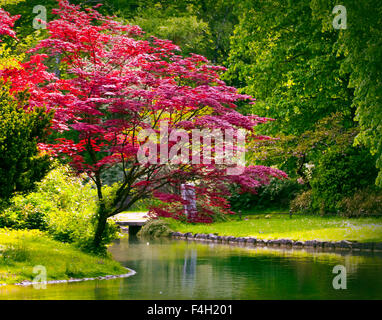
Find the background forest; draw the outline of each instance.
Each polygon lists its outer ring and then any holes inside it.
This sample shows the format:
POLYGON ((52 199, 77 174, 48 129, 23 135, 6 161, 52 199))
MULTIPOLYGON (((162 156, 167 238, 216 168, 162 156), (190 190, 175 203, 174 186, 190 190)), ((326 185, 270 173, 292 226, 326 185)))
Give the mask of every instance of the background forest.
MULTIPOLYGON (((328 0, 295 1, 255 0, 178 0, 174 1, 130 0, 77 1, 70 2, 84 6, 103 4, 98 10, 105 14, 116 15, 118 20, 140 26, 147 34, 171 40, 182 48, 182 54, 197 53, 205 56, 214 64, 224 65, 227 69, 222 78, 229 84, 239 88, 240 92, 254 96, 257 101, 254 105, 241 105, 239 112, 273 118, 272 122, 258 126, 258 133, 270 135, 276 139, 256 144, 246 141, 251 150, 247 153, 247 163, 274 166, 286 172, 291 179, 284 181, 274 181, 269 185, 261 187, 257 195, 235 193, 230 199, 233 209, 246 211, 269 208, 289 210, 296 212, 328 214, 333 213, 351 216, 381 214, 382 160, 382 68, 382 2, 374 0, 357 1, 347 0, 340 2, 346 9, 346 29, 335 29, 332 22, 336 15, 331 10, 339 3, 328 0)), ((36 15, 32 9, 37 5, 44 5, 47 9, 49 21, 51 8, 56 6, 56 0, 36 0, 20 1, 2 0, 2 7, 12 15, 22 15, 14 27, 21 42, 10 38, 3 41, 0 64, 6 64, 12 55, 21 59, 26 49, 46 36, 43 29, 36 31, 31 24, 36 15)), ((31 190, 31 181, 39 180, 47 168, 40 162, 38 172, 30 172, 24 183, 18 183, 15 190, 1 190, 3 198, 13 191, 31 190)), ((51 69, 60 72, 57 63, 52 58, 51 69)), ((0 168, 0 182, 6 179, 2 168, 0 168)), ((1 130, 0 135, 8 134, 1 130)))

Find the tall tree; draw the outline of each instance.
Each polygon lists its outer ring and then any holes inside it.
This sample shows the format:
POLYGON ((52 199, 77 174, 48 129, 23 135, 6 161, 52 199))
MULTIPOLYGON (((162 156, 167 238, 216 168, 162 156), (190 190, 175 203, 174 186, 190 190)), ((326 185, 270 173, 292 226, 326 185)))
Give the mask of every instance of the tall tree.
MULTIPOLYGON (((246 130, 253 139, 266 139, 254 133, 254 126, 269 119, 256 116, 244 116, 235 110, 237 101, 252 101, 250 96, 238 94, 236 89, 228 86, 219 78, 219 74, 224 68, 211 65, 207 59, 198 55, 184 57, 177 54, 178 47, 169 41, 153 38, 149 41, 140 38, 140 27, 124 25, 89 8, 84 11, 66 1, 61 0, 59 9, 53 11, 60 17, 48 23, 49 36, 30 51, 43 51, 50 55, 60 54, 62 58, 62 79, 46 72, 43 62, 47 54, 34 54, 29 64, 41 77, 24 78, 16 67, 2 74, 12 83, 13 92, 27 84, 32 87, 31 100, 36 106, 43 100, 48 109, 55 110, 53 130, 73 133, 74 139, 62 138, 44 148, 57 156, 69 158, 71 165, 78 172, 86 172, 96 184, 99 202, 99 210, 94 244, 97 248, 102 242, 107 218, 127 209, 138 200, 152 195, 171 205, 156 210, 156 214, 179 216, 182 212, 174 211, 174 204, 184 202, 180 195, 162 192, 161 187, 167 185, 177 188, 182 183, 194 181, 195 192, 209 205, 227 207, 222 196, 229 194, 228 184, 238 183, 244 190, 255 190, 259 186, 270 181, 270 177, 283 178, 287 176, 282 171, 262 166, 241 167, 237 174, 227 174, 227 169, 234 169, 236 164, 226 160, 221 163, 203 151, 200 163, 195 165, 190 161, 194 155, 190 144, 186 143, 186 155, 175 163, 164 160, 169 156, 168 151, 161 153, 163 148, 179 147, 178 137, 195 138, 190 135, 192 129, 213 129, 232 132, 233 137, 237 137, 239 129, 246 130), (118 165, 124 179, 115 185, 114 192, 105 197, 102 172, 118 165), (155 140, 156 134, 162 130, 162 125, 166 125, 165 134, 170 136, 169 140, 155 140), (151 132, 149 139, 139 139, 143 128, 151 132), (154 156, 146 158, 146 149, 154 152, 154 156)), ((213 211, 206 206, 190 218, 194 221, 209 221, 213 211)), ((177 148, 170 159, 180 156, 177 148)), ((212 154, 216 154, 216 142, 212 146, 212 154)), ((232 146, 231 151, 235 153, 239 149, 232 146)), ((225 152, 230 148, 225 145, 225 152)))
MULTIPOLYGON (((381 81, 382 77, 382 5, 381 1, 368 0, 361 1, 351 0, 347 0, 340 2, 347 12, 338 12, 335 14, 342 14, 346 19, 343 29, 336 30, 335 54, 345 56, 341 63, 341 72, 348 75, 349 79, 349 87, 354 89, 354 97, 352 100, 352 107, 355 111, 355 119, 359 124, 360 131, 355 140, 356 143, 366 145, 372 154, 376 156, 376 165, 379 169, 379 173, 376 181, 377 185, 382 186, 382 85, 381 81)), ((322 1, 315 0, 311 2, 316 16, 322 23, 322 29, 326 30, 333 28, 332 24, 334 15, 330 11, 338 4, 334 1, 326 0, 322 1)))
MULTIPOLYGON (((51 113, 46 113, 42 105, 38 108, 30 109, 29 106, 28 95, 24 91, 19 93, 16 100, 10 95, 8 84, 0 80, 1 89, 0 90, 0 199, 7 200, 15 191, 30 191, 34 186, 34 182, 41 180, 48 170, 50 165, 49 159, 47 155, 41 155, 37 147, 38 141, 42 142, 47 136, 53 114, 51 113)), ((16 34, 12 28, 19 16, 12 16, 7 12, 0 8, 0 35, 7 36, 17 39, 16 34)), ((7 67, 13 67, 18 65, 18 61, 8 62, 7 67)), ((0 76, 2 74, 4 66, 0 58, 0 76)), ((2 56, 5 59, 10 57, 2 56)))
MULTIPOLYGON (((254 107, 243 111, 263 114, 277 119, 271 126, 267 125, 261 127, 262 132, 280 135, 283 149, 301 149, 305 143, 303 137, 311 136, 320 120, 341 112, 343 133, 348 137, 355 127, 360 127, 354 143, 367 146, 372 154, 376 155, 376 166, 380 169, 382 160, 381 125, 381 86, 380 82, 382 57, 381 44, 381 3, 371 0, 362 2, 350 0, 341 3, 345 8, 342 12, 332 11, 338 3, 330 0, 290 1, 267 0, 246 2, 247 10, 236 27, 231 42, 231 49, 228 61, 229 70, 224 78, 232 85, 241 88, 241 92, 250 94, 258 98, 254 107), (340 13, 344 17, 342 23, 343 29, 334 29, 333 22, 340 13)), ((307 150, 306 156, 295 157, 293 152, 284 156, 282 162, 286 168, 298 170, 304 162, 318 160, 316 150, 307 150)), ((376 184, 381 184, 381 170, 376 184)), ((279 161, 280 157, 273 159, 279 161)))
POLYGON ((172 40, 182 48, 182 52, 192 52, 204 55, 214 63, 224 64, 229 50, 229 40, 234 28, 242 11, 241 1, 231 0, 146 0, 139 1, 132 0, 90 0, 86 1, 75 1, 74 3, 82 4, 91 3, 102 3, 106 6, 100 9, 105 13, 114 14, 131 22, 140 25, 142 29, 150 34, 172 40))
POLYGON ((38 149, 38 143, 42 142, 46 139, 53 114, 48 112, 43 108, 36 108, 33 110, 28 110, 28 96, 21 94, 16 101, 9 93, 7 86, 3 82, 0 91, 0 199, 7 200, 14 192, 19 191, 23 192, 32 190, 36 181, 40 181, 48 171, 50 167, 50 161, 48 155, 42 155, 38 149))
MULTIPOLYGON (((224 78, 244 92, 256 96, 257 102, 249 108, 242 109, 244 113, 258 113, 277 119, 272 124, 262 126, 261 133, 274 134, 281 137, 278 143, 283 150, 288 151, 302 149, 307 145, 301 137, 312 136, 317 124, 321 119, 330 118, 332 114, 341 113, 343 131, 353 127, 354 108, 351 107, 353 92, 348 87, 348 76, 339 69, 344 56, 335 54, 336 29, 322 29, 322 22, 315 18, 309 2, 303 1, 289 1, 268 0, 247 2, 247 8, 235 30, 231 42, 231 49, 228 61, 229 68, 224 78)), ((280 163, 290 172, 301 174, 304 163, 316 159, 317 149, 305 149, 305 152, 299 154, 295 152, 283 152, 281 157, 272 157, 272 153, 268 155, 268 163, 280 163)))

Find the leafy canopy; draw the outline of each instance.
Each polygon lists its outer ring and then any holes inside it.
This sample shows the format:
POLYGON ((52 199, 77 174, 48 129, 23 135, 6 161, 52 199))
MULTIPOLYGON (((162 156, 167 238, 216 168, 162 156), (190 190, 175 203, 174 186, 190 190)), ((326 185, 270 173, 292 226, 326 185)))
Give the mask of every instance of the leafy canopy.
MULTIPOLYGON (((169 41, 156 38, 145 40, 139 27, 122 24, 112 18, 101 15, 94 7, 82 11, 79 6, 71 5, 68 1, 60 0, 58 9, 52 11, 59 17, 47 24, 48 37, 40 42, 30 50, 31 55, 28 61, 21 63, 19 68, 9 68, 1 72, 2 77, 10 82, 13 94, 30 87, 30 106, 36 107, 44 103, 48 110, 55 110, 52 129, 63 135, 52 144, 40 144, 40 148, 56 156, 68 159, 72 167, 79 173, 86 173, 95 183, 99 200, 99 214, 95 242, 96 246, 100 243, 105 229, 107 218, 128 208, 141 198, 154 196, 170 205, 152 210, 159 215, 183 216, 182 200, 180 196, 180 184, 194 181, 197 195, 206 205, 193 217, 193 221, 210 221, 214 212, 208 206, 229 208, 223 197, 229 194, 228 184, 237 183, 245 190, 254 191, 261 185, 269 182, 271 177, 283 178, 287 176, 282 171, 262 166, 245 167, 240 175, 227 175, 226 169, 236 165, 227 163, 219 164, 215 161, 194 165, 187 161, 177 164, 162 163, 158 160, 142 164, 138 160, 138 151, 145 142, 137 138, 142 129, 158 132, 160 124, 167 123, 169 135, 181 129, 189 135, 191 129, 244 130, 254 139, 267 139, 255 134, 254 127, 269 120, 255 115, 245 116, 235 110, 237 101, 250 102, 253 98, 238 93, 236 89, 228 86, 220 79, 219 72, 225 68, 211 65, 205 57, 193 54, 187 57, 178 55, 180 48, 169 41), (102 174, 112 168, 118 168, 122 173, 122 180, 115 185, 113 194, 105 195, 102 174), (48 57, 60 57, 60 77, 49 72, 45 62, 48 57)), ((174 142, 157 141, 154 148, 172 147, 174 142)))

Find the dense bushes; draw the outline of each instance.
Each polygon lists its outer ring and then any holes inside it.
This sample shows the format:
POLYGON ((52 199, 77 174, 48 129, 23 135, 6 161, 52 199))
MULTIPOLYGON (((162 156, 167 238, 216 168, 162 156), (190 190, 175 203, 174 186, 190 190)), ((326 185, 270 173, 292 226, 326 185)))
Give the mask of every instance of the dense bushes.
POLYGON ((299 213, 310 213, 329 214, 334 213, 347 216, 374 215, 381 213, 381 193, 374 184, 377 171, 374 165, 374 160, 368 151, 359 147, 348 146, 345 150, 331 149, 321 157, 313 170, 312 177, 310 181, 311 189, 300 193, 291 203, 290 209, 294 212, 299 213))
POLYGON ((297 195, 296 198, 291 201, 290 206, 290 210, 294 213, 310 213, 312 208, 312 190, 307 190, 297 195))
POLYGON ((343 198, 339 204, 339 210, 340 214, 346 216, 350 217, 354 217, 370 215, 382 215, 382 192, 371 188, 366 188, 366 189, 355 192, 352 196, 343 198))
MULTIPOLYGON (((11 205, 0 213, 0 227, 8 227, 16 229, 36 229, 45 230, 52 235, 54 239, 64 242, 69 242, 85 249, 90 249, 94 234, 95 217, 97 210, 97 197, 96 192, 90 183, 83 183, 83 179, 69 175, 68 168, 60 167, 51 171, 44 180, 37 184, 37 190, 27 195, 17 194, 11 200, 11 205)), ((105 242, 112 240, 116 234, 116 227, 110 223, 106 233, 105 242)))
POLYGON ((330 150, 320 159, 313 173, 313 177, 311 181, 312 191, 312 209, 321 213, 336 213, 339 209, 339 202, 345 197, 351 197, 357 190, 361 190, 374 184, 375 179, 377 175, 377 171, 375 167, 375 159, 370 155, 369 151, 358 147, 348 147, 345 151, 330 150))
POLYGON ((307 185, 301 185, 292 180, 272 180, 270 184, 260 188, 258 194, 240 194, 234 193, 230 200, 233 211, 270 208, 289 208, 294 213, 310 213, 329 214, 333 213, 347 216, 376 215, 382 214, 382 195, 380 190, 373 185, 377 174, 373 158, 368 151, 360 147, 349 146, 342 151, 338 148, 330 149, 320 157, 313 168, 309 181, 311 188, 307 185))
POLYGON ((138 233, 137 236, 142 237, 154 237, 152 238, 159 237, 168 236, 174 231, 169 228, 169 222, 161 219, 152 219, 145 224, 138 233))
POLYGON ((47 113, 43 108, 37 108, 34 110, 25 111, 28 105, 28 98, 26 94, 20 94, 19 101, 14 100, 9 94, 8 88, 0 81, 0 199, 7 199, 16 191, 28 191, 33 189, 35 181, 41 180, 48 171, 50 166, 49 157, 39 154, 37 146, 38 138, 41 143, 46 136, 53 115, 51 112, 47 113))
POLYGON ((296 180, 288 179, 288 180, 272 179, 269 185, 265 185, 260 187, 257 194, 247 193, 240 194, 234 191, 232 196, 230 198, 230 203, 234 211, 243 210, 272 208, 287 208, 290 202, 298 193, 303 187, 296 180))
MULTIPOLYGON (((336 203, 337 214, 348 217, 353 217, 382 215, 382 192, 375 187, 368 187, 364 189, 357 190, 350 196, 346 196, 336 203)), ((309 190, 298 195, 291 203, 290 208, 293 213, 311 213, 318 212, 312 205, 312 197, 313 191, 309 190)), ((326 213, 325 209, 322 209, 320 213, 324 214, 326 213)), ((321 208, 326 208, 322 205, 321 208)))

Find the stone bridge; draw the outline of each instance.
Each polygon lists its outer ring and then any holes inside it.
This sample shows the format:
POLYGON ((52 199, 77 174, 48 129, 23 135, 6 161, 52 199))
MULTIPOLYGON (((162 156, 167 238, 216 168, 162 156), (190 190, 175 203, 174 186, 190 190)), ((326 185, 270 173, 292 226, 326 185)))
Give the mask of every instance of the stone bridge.
POLYGON ((147 221, 148 220, 147 216, 147 212, 126 212, 115 215, 112 219, 117 223, 115 224, 117 224, 122 227, 128 227, 128 231, 130 236, 135 236, 141 228, 147 221))

